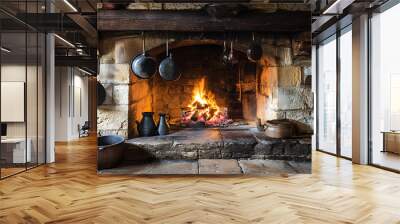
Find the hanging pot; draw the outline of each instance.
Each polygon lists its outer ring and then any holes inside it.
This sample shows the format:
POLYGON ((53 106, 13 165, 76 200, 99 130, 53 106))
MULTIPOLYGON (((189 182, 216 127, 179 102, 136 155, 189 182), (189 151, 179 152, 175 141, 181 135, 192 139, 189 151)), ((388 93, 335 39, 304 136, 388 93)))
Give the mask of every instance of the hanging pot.
POLYGON ((131 64, 131 69, 134 74, 138 77, 142 79, 148 79, 150 78, 156 73, 157 69, 157 64, 156 60, 152 57, 146 55, 145 48, 145 39, 143 34, 143 42, 142 40, 143 46, 143 53, 136 56, 133 60, 131 64))
POLYGON ((161 77, 165 80, 170 81, 174 81, 179 79, 181 75, 178 73, 176 65, 172 57, 172 54, 169 54, 168 43, 168 39, 167 37, 166 47, 166 51, 167 57, 160 63, 159 68, 159 73, 161 77))
POLYGON ((249 47, 247 51, 247 57, 249 61, 255 62, 261 59, 263 52, 263 50, 261 46, 256 42, 254 36, 254 32, 253 34, 253 40, 249 47))
POLYGON ((233 41, 231 41, 230 44, 230 51, 228 55, 228 59, 229 63, 233 65, 238 63, 238 61, 234 54, 233 45, 233 41))
POLYGON ((226 40, 224 40, 223 45, 223 49, 222 60, 223 64, 227 65, 229 63, 229 59, 227 58, 229 58, 229 54, 226 44, 226 40))
POLYGON ((103 85, 99 82, 97 82, 97 106, 101 106, 104 102, 106 97, 106 91, 103 85))

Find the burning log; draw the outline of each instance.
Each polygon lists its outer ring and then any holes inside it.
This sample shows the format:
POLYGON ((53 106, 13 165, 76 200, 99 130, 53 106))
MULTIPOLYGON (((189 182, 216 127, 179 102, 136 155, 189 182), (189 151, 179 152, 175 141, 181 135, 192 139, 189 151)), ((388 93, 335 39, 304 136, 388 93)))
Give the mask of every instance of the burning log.
POLYGON ((203 78, 194 89, 192 97, 192 101, 187 108, 182 108, 182 115, 181 124, 185 126, 195 127, 212 126, 225 126, 233 121, 228 119, 227 112, 227 108, 220 108, 217 104, 214 95, 210 91, 206 90, 205 85, 205 79, 203 78))

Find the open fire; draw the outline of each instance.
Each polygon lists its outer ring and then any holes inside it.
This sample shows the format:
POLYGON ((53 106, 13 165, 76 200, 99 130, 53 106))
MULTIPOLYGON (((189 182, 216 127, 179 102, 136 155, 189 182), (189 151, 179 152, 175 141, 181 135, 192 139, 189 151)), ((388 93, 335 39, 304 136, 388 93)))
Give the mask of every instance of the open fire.
POLYGON ((203 77, 197 84, 193 90, 192 99, 191 103, 187 107, 183 108, 182 114, 182 118, 181 125, 192 127, 193 126, 225 126, 233 121, 227 117, 227 109, 219 107, 216 101, 213 93, 206 88, 206 79, 203 77))

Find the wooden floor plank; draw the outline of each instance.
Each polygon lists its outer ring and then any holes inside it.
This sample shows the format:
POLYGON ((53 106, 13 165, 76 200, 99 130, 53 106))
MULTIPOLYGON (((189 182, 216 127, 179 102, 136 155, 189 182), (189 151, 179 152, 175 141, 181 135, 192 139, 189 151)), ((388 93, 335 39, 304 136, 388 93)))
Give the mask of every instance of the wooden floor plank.
POLYGON ((56 163, 40 167, 0 181, 0 223, 211 223, 386 223, 400 223, 400 175, 368 166, 355 165, 348 161, 318 152, 313 152, 313 174, 290 175, 289 177, 274 176, 270 177, 201 177, 197 176, 179 177, 154 177, 98 176, 96 172, 96 143, 94 137, 65 144, 57 144, 56 153, 56 163))

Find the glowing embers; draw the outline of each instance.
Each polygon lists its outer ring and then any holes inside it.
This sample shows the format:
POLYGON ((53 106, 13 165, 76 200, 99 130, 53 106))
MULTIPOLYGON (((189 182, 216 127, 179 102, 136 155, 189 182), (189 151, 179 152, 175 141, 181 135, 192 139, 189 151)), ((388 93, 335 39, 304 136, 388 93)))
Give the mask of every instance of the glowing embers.
POLYGON ((182 109, 182 119, 181 123, 183 126, 192 127, 221 126, 225 126, 232 122, 232 120, 228 118, 227 112, 227 108, 223 107, 219 107, 216 101, 213 93, 206 88, 206 79, 203 77, 196 85, 193 90, 192 99, 190 104, 186 107, 182 109))

